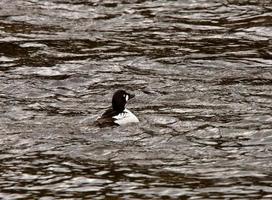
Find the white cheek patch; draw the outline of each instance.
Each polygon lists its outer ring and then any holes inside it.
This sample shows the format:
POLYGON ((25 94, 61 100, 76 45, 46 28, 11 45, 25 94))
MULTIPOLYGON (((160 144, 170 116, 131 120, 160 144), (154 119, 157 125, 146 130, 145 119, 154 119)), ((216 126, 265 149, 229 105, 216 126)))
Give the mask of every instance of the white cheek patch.
POLYGON ((129 95, 125 95, 126 101, 130 100, 129 99, 129 95))

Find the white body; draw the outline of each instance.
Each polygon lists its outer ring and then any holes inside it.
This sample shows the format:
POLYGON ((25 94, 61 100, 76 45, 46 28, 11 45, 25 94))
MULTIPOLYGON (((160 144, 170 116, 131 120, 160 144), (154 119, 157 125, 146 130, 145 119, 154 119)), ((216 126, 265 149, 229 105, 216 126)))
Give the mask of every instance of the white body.
POLYGON ((130 111, 127 109, 125 109, 124 112, 121 113, 113 117, 113 118, 117 119, 114 122, 120 125, 125 125, 131 123, 138 123, 139 121, 137 117, 130 111))

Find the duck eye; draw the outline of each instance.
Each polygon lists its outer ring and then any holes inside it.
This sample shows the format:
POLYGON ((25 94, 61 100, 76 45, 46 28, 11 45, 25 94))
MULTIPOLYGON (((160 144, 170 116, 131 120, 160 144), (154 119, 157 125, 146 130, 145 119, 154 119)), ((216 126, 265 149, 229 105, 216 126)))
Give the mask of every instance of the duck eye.
POLYGON ((129 99, 129 95, 125 94, 124 96, 127 102, 129 99))

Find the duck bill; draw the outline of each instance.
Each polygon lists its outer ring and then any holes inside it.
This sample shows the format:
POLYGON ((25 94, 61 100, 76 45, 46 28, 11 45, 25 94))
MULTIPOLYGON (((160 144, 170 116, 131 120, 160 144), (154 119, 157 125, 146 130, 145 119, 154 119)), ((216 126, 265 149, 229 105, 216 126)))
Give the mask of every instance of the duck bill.
POLYGON ((129 94, 129 100, 135 97, 135 94, 129 94))

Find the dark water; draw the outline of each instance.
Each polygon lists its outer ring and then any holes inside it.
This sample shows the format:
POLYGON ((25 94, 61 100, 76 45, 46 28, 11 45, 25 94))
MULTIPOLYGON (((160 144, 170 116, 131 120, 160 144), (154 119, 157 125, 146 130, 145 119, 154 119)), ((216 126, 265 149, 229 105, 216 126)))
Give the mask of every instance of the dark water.
POLYGON ((60 199, 264 199, 272 199, 272 32, 272 2, 268 0, 258 1, 214 1, 210 0, 192 1, 139 1, 37 0, 0 0, 0 160, 0 199, 39 199, 43 200, 60 199), (109 106, 113 92, 121 88, 134 92, 137 97, 127 106, 140 118, 140 124, 123 127, 102 129, 92 126, 92 121, 109 106))

